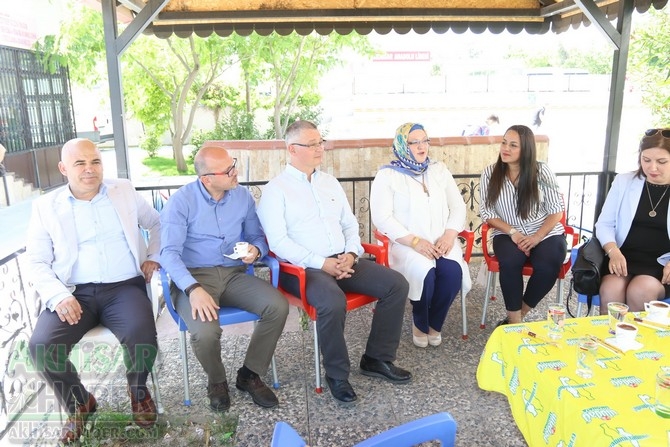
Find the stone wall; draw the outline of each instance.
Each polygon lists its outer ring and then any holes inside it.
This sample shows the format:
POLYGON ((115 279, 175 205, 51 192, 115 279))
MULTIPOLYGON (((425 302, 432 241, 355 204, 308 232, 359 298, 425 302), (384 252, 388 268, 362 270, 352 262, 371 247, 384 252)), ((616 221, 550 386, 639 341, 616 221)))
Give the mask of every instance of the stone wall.
MULTIPOLYGON (((478 233, 481 223, 479 216, 479 176, 486 166, 496 161, 502 136, 492 137, 455 137, 431 138, 430 159, 443 161, 454 175, 467 175, 467 178, 456 178, 457 183, 467 207, 466 229, 472 230, 478 233)), ((321 169, 341 179, 368 178, 374 177, 380 166, 388 163, 391 159, 391 139, 369 139, 365 140, 328 140, 321 169)), ((209 141, 208 144, 220 145, 226 148, 232 156, 238 159, 239 172, 238 177, 241 182, 267 181, 279 174, 284 168, 287 161, 287 152, 283 140, 272 140, 268 141, 209 141)), ((370 180, 343 181, 343 187, 359 223, 360 228, 359 233, 364 242, 371 242, 372 226, 369 209, 370 180)), ((536 136, 539 160, 546 161, 548 154, 548 140, 546 136, 536 136)), ((262 186, 252 188, 253 196, 258 200, 262 194, 262 186)), ((479 240, 477 236, 475 253, 480 252, 479 240)))
MULTIPOLYGON (((359 140, 327 140, 322 169, 339 178, 364 177, 374 177, 380 166, 388 163, 392 158, 391 139, 363 139, 359 140)), ((445 137, 431 138, 430 159, 443 161, 454 175, 461 174, 479 175, 487 165, 494 163, 498 155, 501 136, 489 137, 445 137)), ((287 161, 287 154, 284 142, 280 140, 268 140, 252 141, 213 141, 207 142, 223 146, 230 152, 231 156, 238 158, 239 174, 240 181, 266 181, 274 177, 282 171, 287 161)), ((547 136, 536 136, 539 160, 544 161, 548 159, 549 142, 547 136)))

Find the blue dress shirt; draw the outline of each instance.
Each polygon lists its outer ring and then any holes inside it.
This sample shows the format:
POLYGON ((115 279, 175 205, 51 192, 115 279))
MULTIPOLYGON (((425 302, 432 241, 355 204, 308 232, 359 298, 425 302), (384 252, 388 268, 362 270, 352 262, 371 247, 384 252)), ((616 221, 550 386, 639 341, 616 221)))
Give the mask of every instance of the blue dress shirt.
POLYGON ((224 255, 233 253, 235 244, 241 241, 245 241, 257 247, 263 256, 268 253, 268 246, 256 212, 254 199, 246 188, 239 186, 226 192, 221 200, 216 202, 198 179, 182 187, 170 197, 161 213, 161 263, 178 287, 182 290, 197 282, 187 269, 222 266, 229 267, 243 265, 242 261, 228 258, 224 255))

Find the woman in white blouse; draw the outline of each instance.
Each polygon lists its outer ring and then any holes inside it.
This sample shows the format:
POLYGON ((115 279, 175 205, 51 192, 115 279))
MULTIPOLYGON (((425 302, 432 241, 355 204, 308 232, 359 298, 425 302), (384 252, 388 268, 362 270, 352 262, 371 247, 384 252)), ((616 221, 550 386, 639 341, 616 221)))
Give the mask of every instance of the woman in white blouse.
POLYGON ((566 243, 563 226, 560 222, 563 212, 563 203, 555 177, 546 164, 537 161, 534 135, 530 128, 522 125, 510 126, 504 134, 497 163, 487 167, 481 175, 480 186, 480 218, 493 229, 493 250, 500 263, 500 284, 508 316, 498 324, 520 323, 528 312, 538 304, 551 289, 555 283, 566 254, 566 243), (522 268, 528 259, 533 267, 533 273, 528 281, 525 292, 523 286, 522 268))
POLYGON ((406 123, 397 129, 393 144, 394 161, 379 170, 372 185, 370 201, 372 220, 376 228, 390 238, 389 266, 402 273, 409 282, 409 296, 413 309, 413 342, 417 347, 438 346, 441 342, 441 330, 451 304, 463 284, 463 293, 467 293, 471 285, 469 272, 464 262, 461 247, 456 235, 465 227, 466 208, 457 186, 451 174, 442 162, 431 163, 428 157, 430 141, 425 130, 420 124, 406 123))

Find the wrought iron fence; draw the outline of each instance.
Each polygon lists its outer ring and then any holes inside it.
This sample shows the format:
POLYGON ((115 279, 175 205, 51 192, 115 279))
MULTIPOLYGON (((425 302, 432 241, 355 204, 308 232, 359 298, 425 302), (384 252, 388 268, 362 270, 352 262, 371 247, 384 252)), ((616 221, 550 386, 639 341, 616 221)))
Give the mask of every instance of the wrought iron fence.
MULTIPOLYGON (((564 195, 566 203, 567 224, 576 228, 581 237, 582 232, 590 234, 594 222, 598 181, 601 173, 589 172, 557 174, 559 184, 564 195)), ((359 234, 363 242, 372 242, 373 225, 371 218, 369 202, 370 192, 373 177, 339 178, 359 223, 359 234)), ((463 174, 454 176, 467 208, 466 229, 476 232, 475 245, 475 255, 480 251, 481 239, 480 229, 482 224, 479 214, 479 174, 463 174)), ((147 197, 157 210, 161 210, 165 201, 182 185, 144 186, 136 188, 146 193, 147 197)), ((241 185, 248 187, 256 201, 260 200, 265 181, 258 182, 240 182, 241 185)))
POLYGON ((0 381, 0 440, 4 437, 11 426, 14 419, 21 415, 24 409, 44 386, 42 382, 35 380, 35 376, 24 374, 25 360, 28 356, 28 341, 33 331, 36 318, 34 294, 30 283, 24 276, 20 256, 26 249, 22 249, 0 260, 0 363, 2 370, 2 375, 0 381))
POLYGON ((67 66, 56 66, 53 73, 47 72, 44 68, 35 52, 21 49, 0 46, 0 142, 6 147, 8 154, 38 148, 61 145, 76 135, 67 66))

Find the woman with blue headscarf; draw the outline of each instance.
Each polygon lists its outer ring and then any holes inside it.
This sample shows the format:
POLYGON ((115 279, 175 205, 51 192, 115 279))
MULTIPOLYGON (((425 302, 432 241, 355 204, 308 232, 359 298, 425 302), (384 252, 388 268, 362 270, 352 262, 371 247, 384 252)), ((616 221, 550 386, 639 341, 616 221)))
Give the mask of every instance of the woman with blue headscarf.
POLYGON ((413 309, 413 342, 417 347, 436 346, 441 344, 441 331, 450 306, 461 287, 464 294, 471 288, 471 281, 457 235, 465 227, 466 207, 452 175, 443 162, 431 162, 428 156, 430 141, 422 125, 413 123, 405 123, 397 129, 393 145, 394 160, 379 170, 372 185, 370 201, 372 220, 376 228, 390 238, 389 266, 402 273, 409 282, 409 296, 413 309))

